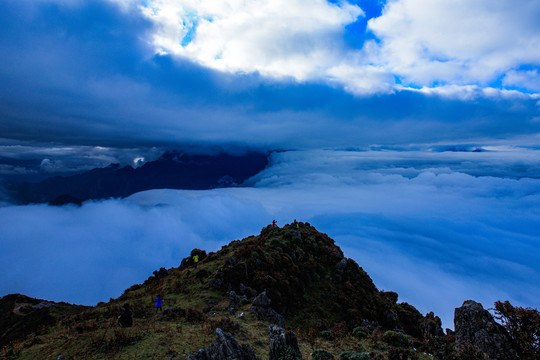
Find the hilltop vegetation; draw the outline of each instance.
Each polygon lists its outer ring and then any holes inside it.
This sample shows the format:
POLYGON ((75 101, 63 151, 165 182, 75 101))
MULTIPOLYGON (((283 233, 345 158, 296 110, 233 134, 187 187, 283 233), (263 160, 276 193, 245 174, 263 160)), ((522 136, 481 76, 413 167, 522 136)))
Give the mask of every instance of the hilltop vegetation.
MULTIPOLYGON (((434 357, 444 359, 479 359, 486 355, 473 346, 457 348, 454 333, 444 334, 440 319, 431 312, 424 316, 410 304, 397 302, 398 293, 379 291, 365 271, 352 260, 345 257, 333 240, 306 223, 279 228, 265 227, 259 235, 232 242, 217 252, 208 254, 203 250, 195 249, 174 268, 157 270, 144 283, 131 286, 117 299, 91 307, 41 301, 16 294, 5 296, 0 302, 2 334, 0 341, 2 359, 184 359, 211 344, 218 328, 232 335, 239 343, 248 344, 257 360, 269 358, 269 334, 268 325, 272 323, 291 330, 298 336, 299 353, 303 359, 328 360, 338 357, 342 360, 393 359, 430 359, 434 357), (133 309, 134 326, 122 329, 116 321, 125 302, 133 309), (163 295, 165 311, 155 313, 154 300, 157 294, 163 295), (193 255, 198 255, 199 262, 194 264, 193 255)), ((293 351, 280 354, 280 360, 292 360, 299 356, 293 351)))

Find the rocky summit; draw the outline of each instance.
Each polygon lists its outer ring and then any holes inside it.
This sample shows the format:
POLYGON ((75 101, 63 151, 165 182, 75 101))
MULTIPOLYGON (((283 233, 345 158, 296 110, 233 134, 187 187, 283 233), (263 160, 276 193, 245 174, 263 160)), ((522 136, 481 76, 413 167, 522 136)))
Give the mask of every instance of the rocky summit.
POLYGON ((280 228, 267 226, 257 235, 234 241, 214 253, 196 249, 179 261, 179 267, 158 269, 142 283, 131 286, 118 298, 89 307, 34 299, 18 294, 4 296, 0 301, 1 359, 133 359, 252 360, 259 359, 282 360, 304 359, 323 360, 338 359, 342 360, 471 359, 515 360, 521 358, 511 338, 481 305, 470 301, 456 310, 456 331, 443 332, 439 318, 434 313, 422 314, 412 305, 398 302, 398 293, 378 290, 369 276, 354 260, 347 258, 333 240, 307 223, 293 223, 280 228), (158 296, 164 301, 160 308, 154 307, 158 296))

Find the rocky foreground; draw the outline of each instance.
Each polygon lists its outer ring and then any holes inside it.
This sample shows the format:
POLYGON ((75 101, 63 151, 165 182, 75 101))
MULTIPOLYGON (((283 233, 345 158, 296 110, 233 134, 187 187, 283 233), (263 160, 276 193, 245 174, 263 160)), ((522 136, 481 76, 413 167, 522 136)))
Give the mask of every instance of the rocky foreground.
POLYGON ((538 353, 526 352, 481 304, 468 299, 455 313, 455 331, 441 329, 441 320, 431 312, 423 316, 413 305, 398 302, 398 293, 378 290, 367 273, 351 259, 346 258, 334 241, 305 222, 279 228, 265 227, 259 235, 235 241, 212 254, 195 248, 176 268, 156 270, 150 278, 127 289, 121 297, 90 307, 38 300, 17 294, 4 296, 0 301, 0 356, 4 359, 135 359, 248 360, 262 359, 279 360, 308 359, 320 360, 415 359, 491 359, 495 360, 538 359, 538 353), (122 305, 127 303, 133 310, 133 327, 119 327, 117 320, 122 305), (164 311, 156 313, 153 303, 158 293, 164 298, 164 311))

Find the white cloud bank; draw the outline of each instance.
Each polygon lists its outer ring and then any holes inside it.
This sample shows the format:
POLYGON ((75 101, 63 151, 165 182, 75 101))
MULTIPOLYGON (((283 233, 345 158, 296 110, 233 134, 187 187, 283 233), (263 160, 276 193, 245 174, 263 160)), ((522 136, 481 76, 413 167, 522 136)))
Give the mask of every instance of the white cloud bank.
POLYGON ((381 53, 389 70, 401 77, 407 82, 426 86, 436 82, 459 84, 488 84, 507 72, 513 71, 521 65, 540 64, 540 24, 538 20, 540 13, 540 3, 533 1, 516 3, 510 0, 491 1, 481 0, 459 0, 455 1, 433 0, 399 0, 388 2, 381 17, 370 20, 369 27, 382 40, 381 53))
POLYGON ((120 295, 125 288, 143 281, 157 268, 177 266, 193 247, 215 250, 233 240, 257 233, 275 218, 280 226, 294 220, 307 221, 336 240, 347 256, 356 260, 370 275, 379 289, 398 291, 401 301, 407 301, 424 313, 432 311, 441 316, 446 327, 452 327, 453 310, 467 299, 474 299, 489 307, 496 300, 509 300, 516 305, 540 307, 540 247, 538 230, 540 226, 540 179, 538 151, 485 153, 428 153, 307 151, 275 154, 270 168, 251 180, 254 187, 205 191, 154 190, 136 194, 127 199, 85 203, 82 207, 6 206, 0 209, 0 293, 21 292, 33 296, 91 304, 120 295))
MULTIPOLYGON (((403 87, 437 87, 442 85, 467 86, 471 85, 519 88, 528 92, 539 91, 535 81, 539 77, 540 57, 540 3, 536 1, 516 2, 512 0, 489 1, 485 0, 461 0, 449 2, 444 0, 392 0, 385 4, 381 16, 369 19, 366 30, 350 30, 347 26, 364 19, 365 13, 359 6, 343 1, 336 4, 323 1, 292 0, 286 1, 267 0, 241 1, 149 0, 140 5, 142 12, 154 25, 151 41, 159 53, 166 53, 187 58, 205 66, 227 72, 248 73, 256 72, 275 78, 293 78, 299 81, 320 81, 337 84, 356 94, 366 94, 390 92, 403 87), (366 40, 360 49, 351 48, 344 40, 344 35, 351 31, 366 31, 346 35, 366 40)), ((133 0, 113 0, 122 3, 138 2, 133 0)))

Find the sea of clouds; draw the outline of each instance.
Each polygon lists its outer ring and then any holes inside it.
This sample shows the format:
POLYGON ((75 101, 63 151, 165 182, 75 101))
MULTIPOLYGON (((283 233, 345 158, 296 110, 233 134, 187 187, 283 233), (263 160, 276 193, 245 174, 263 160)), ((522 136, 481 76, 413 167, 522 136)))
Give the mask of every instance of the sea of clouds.
POLYGON ((468 299, 480 300, 487 309, 497 300, 509 300, 516 305, 540 308, 540 158, 537 150, 499 150, 490 152, 368 151, 346 151, 324 150, 274 153, 268 168, 248 181, 247 187, 196 191, 174 190, 155 190, 138 193, 128 198, 86 202, 81 206, 52 207, 45 205, 14 206, 4 203, 0 210, 0 295, 17 292, 36 297, 91 305, 121 295, 123 290, 136 283, 142 283, 157 268, 178 266, 194 247, 215 251, 231 241, 255 234, 275 219, 281 225, 297 220, 309 223, 335 240, 347 256, 357 261, 369 274, 378 288, 399 292, 399 300, 411 303, 423 313, 433 311, 443 319, 443 327, 453 328, 453 310, 468 299))

